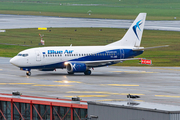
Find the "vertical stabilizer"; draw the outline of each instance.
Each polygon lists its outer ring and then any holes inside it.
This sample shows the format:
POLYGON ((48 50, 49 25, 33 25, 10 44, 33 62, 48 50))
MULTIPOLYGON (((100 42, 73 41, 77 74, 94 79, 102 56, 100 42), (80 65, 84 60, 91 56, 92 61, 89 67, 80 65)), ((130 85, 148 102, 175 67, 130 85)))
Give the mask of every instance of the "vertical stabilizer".
POLYGON ((126 33, 122 39, 113 43, 106 45, 109 46, 122 46, 135 47, 139 47, 140 45, 143 32, 145 21, 146 17, 146 13, 139 13, 139 14, 135 20, 126 33))

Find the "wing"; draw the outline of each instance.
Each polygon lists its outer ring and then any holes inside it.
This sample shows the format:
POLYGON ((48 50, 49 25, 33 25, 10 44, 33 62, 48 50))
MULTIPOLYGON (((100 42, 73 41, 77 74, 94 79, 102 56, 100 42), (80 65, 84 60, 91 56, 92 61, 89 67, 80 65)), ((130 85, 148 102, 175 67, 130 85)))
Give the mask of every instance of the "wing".
MULTIPOLYGON (((114 64, 128 60, 137 60, 141 58, 129 58, 127 59, 121 59, 107 60, 93 61, 80 61, 82 62, 78 61, 81 63, 85 63, 87 67, 97 67, 110 65, 114 64)), ((73 62, 78 62, 76 61, 70 61, 73 62)))

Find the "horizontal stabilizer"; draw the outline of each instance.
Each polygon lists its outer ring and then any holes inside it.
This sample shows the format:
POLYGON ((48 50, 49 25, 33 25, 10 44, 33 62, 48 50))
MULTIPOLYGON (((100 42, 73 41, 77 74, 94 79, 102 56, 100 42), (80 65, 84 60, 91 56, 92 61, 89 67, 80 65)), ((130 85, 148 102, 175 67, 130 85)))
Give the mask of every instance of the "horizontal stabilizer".
POLYGON ((135 51, 139 51, 151 49, 159 48, 164 47, 168 47, 170 45, 163 45, 165 46, 161 46, 149 47, 146 48, 142 47, 133 48, 132 50, 135 51))

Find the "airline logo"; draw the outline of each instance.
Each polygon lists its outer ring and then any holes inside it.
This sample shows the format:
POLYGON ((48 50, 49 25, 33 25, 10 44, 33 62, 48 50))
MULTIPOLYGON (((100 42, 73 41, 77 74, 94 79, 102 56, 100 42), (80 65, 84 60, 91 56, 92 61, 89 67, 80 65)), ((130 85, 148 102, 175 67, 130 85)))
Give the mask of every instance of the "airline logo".
POLYGON ((137 22, 136 25, 133 26, 133 30, 138 39, 139 39, 138 35, 137 34, 137 27, 141 32, 140 25, 143 23, 141 21, 143 20, 141 20, 137 22))
POLYGON ((76 64, 75 64, 72 66, 75 71, 76 69, 76 64))
MULTIPOLYGON (((62 51, 50 50, 49 51, 48 49, 47 54, 64 54, 62 53, 66 54, 73 53, 73 50, 65 50, 64 52, 62 51)), ((46 52, 43 52, 41 53, 46 54, 46 52)))

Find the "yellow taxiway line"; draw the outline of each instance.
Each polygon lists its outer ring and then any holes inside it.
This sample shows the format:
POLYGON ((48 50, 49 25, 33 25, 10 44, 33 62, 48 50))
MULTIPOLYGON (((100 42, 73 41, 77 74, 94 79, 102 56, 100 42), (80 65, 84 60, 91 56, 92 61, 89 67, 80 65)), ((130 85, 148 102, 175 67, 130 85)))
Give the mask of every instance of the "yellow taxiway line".
POLYGON ((8 83, 0 83, 0 85, 6 85, 8 83))
POLYGON ((130 87, 134 86, 138 86, 140 85, 127 84, 100 84, 103 86, 126 86, 126 87, 130 86, 130 87))
POLYGON ((69 91, 65 93, 67 93, 81 94, 85 93, 90 94, 101 94, 114 95, 129 95, 127 94, 136 95, 143 95, 145 94, 141 94, 137 93, 138 94, 134 93, 115 93, 109 92, 95 91, 69 91))
POLYGON ((22 85, 31 85, 36 83, 0 83, 0 85, 8 85, 6 84, 13 85, 19 85, 17 84, 22 85))
POLYGON ((36 83, 8 83, 6 84, 15 85, 19 85, 17 84, 22 85, 31 85, 36 83))
POLYGON ((157 97, 165 97, 176 98, 180 98, 180 96, 176 96, 166 95, 154 95, 157 97))
POLYGON ((83 82, 75 81, 62 80, 63 81, 55 81, 53 82, 64 83, 81 83, 83 82))
POLYGON ((110 92, 106 92, 94 91, 69 91, 65 93, 88 93, 101 94, 112 94, 110 92))
MULTIPOLYGON (((172 71, 180 71, 180 69, 176 69, 164 68, 158 68, 150 67, 148 68, 155 69, 165 70, 172 71)), ((178 67, 178 66, 177 65, 177 67, 178 67)), ((174 68, 175 68, 175 67, 174 66, 174 68)))
POLYGON ((41 84, 37 84, 32 86, 44 86, 57 87, 63 87, 74 86, 72 85, 45 85, 41 84))
MULTIPOLYGON (((108 101, 127 101, 127 99, 105 99, 101 100, 96 100, 99 101, 103 101, 101 102, 105 101, 103 102, 108 101)), ((143 100, 134 100, 132 101, 144 102, 143 100)))
MULTIPOLYGON (((83 97, 108 97, 110 95, 78 95, 78 97, 82 98, 83 97)), ((71 98, 75 96, 63 96, 66 97, 68 97, 71 98)))
POLYGON ((157 72, 153 72, 141 71, 109 71, 112 72, 120 72, 131 73, 135 74, 144 73, 159 73, 157 72))

